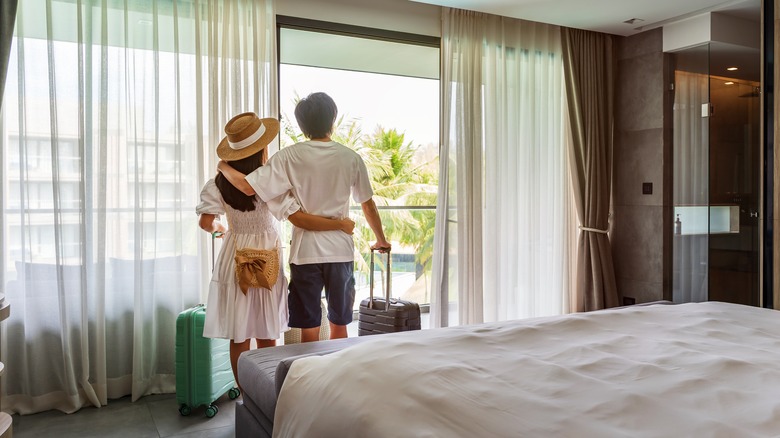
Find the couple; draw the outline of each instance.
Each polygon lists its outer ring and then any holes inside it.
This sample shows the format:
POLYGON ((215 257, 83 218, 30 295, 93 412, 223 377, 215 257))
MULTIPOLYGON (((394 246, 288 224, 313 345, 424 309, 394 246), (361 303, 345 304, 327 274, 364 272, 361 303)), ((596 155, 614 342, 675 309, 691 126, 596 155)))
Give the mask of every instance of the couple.
POLYGON ((321 316, 320 297, 324 287, 328 305, 331 339, 347 337, 347 324, 351 323, 355 292, 354 267, 353 221, 348 218, 350 198, 361 205, 366 219, 377 239, 372 248, 387 252, 391 247, 384 235, 365 164, 356 152, 330 139, 338 113, 335 102, 325 93, 314 93, 297 103, 294 113, 300 129, 309 140, 283 149, 268 160, 266 147, 279 133, 279 122, 272 118, 261 119, 253 113, 242 113, 230 120, 225 127, 226 136, 217 148, 219 174, 204 186, 196 212, 200 215, 200 227, 209 233, 224 234, 225 244, 216 261, 210 286, 204 331, 205 337, 230 339, 231 364, 237 382, 237 360, 242 352, 249 350, 251 338, 255 338, 258 348, 273 346, 280 334, 290 327, 302 328, 302 342, 318 341, 321 316), (278 220, 288 219, 294 226, 289 258, 291 274, 289 289, 281 266, 273 290, 250 288, 244 295, 236 282, 234 257, 236 248, 281 248, 274 217, 278 220), (228 228, 218 220, 223 213, 226 217, 228 228))

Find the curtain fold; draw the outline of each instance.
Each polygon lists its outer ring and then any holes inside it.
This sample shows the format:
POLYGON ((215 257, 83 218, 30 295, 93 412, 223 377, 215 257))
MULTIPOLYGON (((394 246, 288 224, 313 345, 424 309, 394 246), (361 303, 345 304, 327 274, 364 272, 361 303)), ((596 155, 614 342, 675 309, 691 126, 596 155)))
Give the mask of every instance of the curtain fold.
POLYGON ((572 299, 575 311, 587 311, 619 306, 619 299, 615 277, 611 246, 608 234, 611 203, 613 164, 613 126, 614 74, 612 37, 606 34, 561 27, 565 79, 572 138, 569 154, 573 189, 581 230, 577 248, 576 285, 572 299))
POLYGON ((198 228, 195 210, 203 182, 214 175, 216 164, 215 148, 223 133, 224 122, 237 113, 250 110, 269 117, 276 116, 276 33, 273 0, 158 0, 136 3, 95 0, 24 0, 17 10, 17 32, 12 44, 2 126, 2 182, 8 193, 2 207, 2 284, 14 310, 4 327, 0 355, 7 368, 2 387, 4 411, 27 414, 50 409, 72 412, 86 405, 104 406, 110 398, 175 392, 175 321, 179 312, 205 300, 211 271, 210 241, 198 228))
POLYGON ((8 69, 8 64, 13 36, 16 13, 18 0, 4 0, 0 2, 0 108, 2 108, 5 81, 8 69))
POLYGON ((457 325, 563 313, 568 310, 570 240, 567 231, 573 218, 566 172, 564 106, 565 102, 559 27, 443 7, 442 46, 442 142, 440 150, 440 184, 433 272, 432 325, 457 325))
POLYGON ((482 194, 482 104, 481 99, 482 55, 481 14, 444 8, 442 48, 442 99, 445 104, 441 110, 442 130, 442 143, 440 155, 440 186, 436 216, 435 245, 441 251, 434 251, 432 290, 441 292, 432 294, 431 326, 437 326, 443 322, 452 325, 482 322, 482 207, 483 203, 482 194), (455 264, 449 263, 451 258, 455 259, 455 264), (448 270, 443 270, 445 260, 448 270))

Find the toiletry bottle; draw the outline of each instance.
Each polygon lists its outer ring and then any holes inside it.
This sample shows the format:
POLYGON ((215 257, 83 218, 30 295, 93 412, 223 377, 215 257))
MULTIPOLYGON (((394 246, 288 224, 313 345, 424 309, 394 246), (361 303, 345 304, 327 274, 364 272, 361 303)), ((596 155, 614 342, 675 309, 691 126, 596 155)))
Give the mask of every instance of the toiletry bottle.
POLYGON ((678 213, 676 216, 676 219, 674 223, 674 234, 677 235, 681 235, 681 223, 680 216, 678 213))

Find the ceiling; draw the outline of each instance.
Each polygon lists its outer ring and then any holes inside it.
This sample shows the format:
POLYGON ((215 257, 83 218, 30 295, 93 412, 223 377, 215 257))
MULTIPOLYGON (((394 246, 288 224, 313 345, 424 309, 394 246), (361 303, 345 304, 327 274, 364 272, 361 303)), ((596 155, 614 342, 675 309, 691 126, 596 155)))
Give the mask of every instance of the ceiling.
POLYGON ((761 0, 578 0, 411 0, 418 2, 482 12, 540 22, 625 36, 631 35, 675 21, 707 12, 718 11, 760 23, 761 11, 761 0), (632 24, 624 22, 632 19, 640 19, 632 24))

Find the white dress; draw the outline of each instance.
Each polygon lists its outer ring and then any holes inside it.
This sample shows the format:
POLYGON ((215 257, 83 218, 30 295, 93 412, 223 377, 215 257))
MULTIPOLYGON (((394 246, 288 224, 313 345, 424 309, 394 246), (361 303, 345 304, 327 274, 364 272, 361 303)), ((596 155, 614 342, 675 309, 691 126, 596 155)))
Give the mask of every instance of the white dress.
POLYGON ((283 332, 288 330, 287 280, 280 262, 279 277, 272 290, 261 288, 250 288, 246 295, 242 293, 235 275, 235 248, 248 247, 266 249, 278 248, 281 261, 281 249, 276 220, 268 209, 268 205, 257 198, 256 209, 248 212, 237 211, 225 203, 213 179, 208 181, 201 191, 201 202, 195 211, 199 214, 226 215, 228 229, 224 236, 221 250, 216 260, 209 291, 203 336, 211 338, 226 338, 239 343, 251 338, 266 339, 278 339, 283 332))

